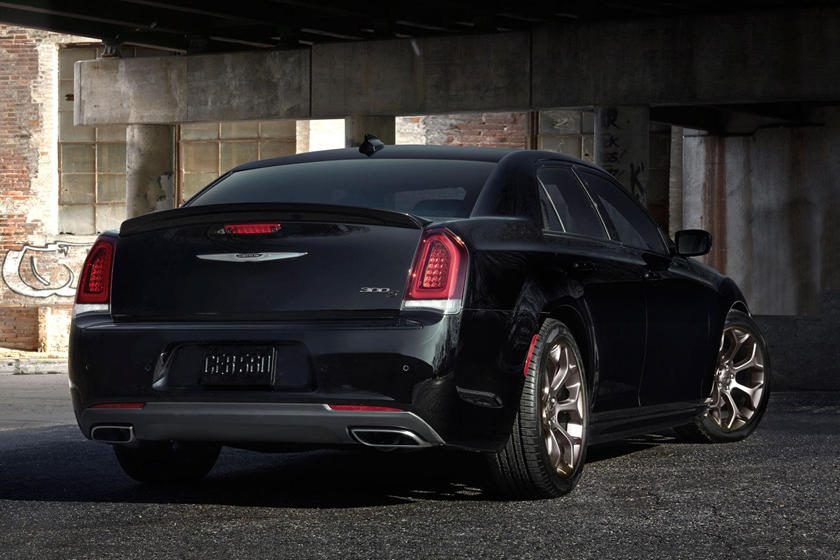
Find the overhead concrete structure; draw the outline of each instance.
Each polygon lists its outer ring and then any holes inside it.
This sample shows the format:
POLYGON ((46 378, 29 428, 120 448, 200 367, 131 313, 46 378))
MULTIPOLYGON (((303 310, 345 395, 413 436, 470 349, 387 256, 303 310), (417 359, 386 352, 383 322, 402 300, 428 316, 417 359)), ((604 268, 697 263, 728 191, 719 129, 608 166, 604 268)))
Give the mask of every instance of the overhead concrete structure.
POLYGON ((75 70, 74 114, 76 125, 88 125, 120 123, 129 124, 167 124, 227 120, 308 118, 310 114, 310 58, 308 52, 301 50, 271 52, 250 52, 182 57, 105 58, 78 63, 75 70))
POLYGON ((652 120, 683 121, 698 128, 712 128, 721 111, 741 112, 746 104, 761 107, 784 122, 797 119, 772 104, 831 103, 840 101, 840 29, 840 8, 667 18, 622 22, 596 22, 539 26, 529 33, 521 32, 312 45, 306 49, 147 59, 105 59, 77 64, 76 124, 188 122, 217 118, 236 120, 259 118, 335 118, 350 115, 403 115, 487 111, 537 110, 550 108, 635 105, 652 107, 652 120), (673 111, 674 106, 693 110, 673 111))
POLYGON ((312 62, 312 118, 327 118, 351 114, 394 115, 451 113, 469 111, 525 110, 530 106, 529 36, 525 33, 504 33, 499 34, 314 45, 311 50, 312 62))

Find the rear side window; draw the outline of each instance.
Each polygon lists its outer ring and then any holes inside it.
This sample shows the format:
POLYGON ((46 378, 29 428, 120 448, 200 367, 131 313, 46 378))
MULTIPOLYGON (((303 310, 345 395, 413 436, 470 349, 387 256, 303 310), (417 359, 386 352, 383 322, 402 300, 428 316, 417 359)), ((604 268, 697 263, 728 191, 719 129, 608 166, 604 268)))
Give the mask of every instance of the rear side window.
POLYGON ((623 244, 639 249, 665 253, 667 249, 660 234, 658 227, 643 209, 639 207, 625 190, 607 179, 586 171, 581 170, 580 175, 601 210, 601 214, 613 227, 614 233, 623 244))
POLYGON ((544 187, 540 185, 540 202, 543 225, 544 229, 555 232, 564 232, 565 230, 553 205, 544 187))
MULTIPOLYGON (((561 227, 560 231, 582 235, 600 239, 608 239, 608 235, 592 204, 591 200, 571 170, 559 167, 546 167, 539 170, 537 175, 544 191, 548 196, 552 207, 550 211, 555 212, 561 227)), ((555 226, 551 220, 545 223, 547 229, 555 230, 555 226)))
POLYGON ((188 206, 239 203, 309 203, 348 206, 389 210, 431 218, 461 218, 468 217, 486 180, 495 167, 496 163, 458 160, 404 159, 365 159, 339 160, 291 164, 236 171, 189 201, 188 206))

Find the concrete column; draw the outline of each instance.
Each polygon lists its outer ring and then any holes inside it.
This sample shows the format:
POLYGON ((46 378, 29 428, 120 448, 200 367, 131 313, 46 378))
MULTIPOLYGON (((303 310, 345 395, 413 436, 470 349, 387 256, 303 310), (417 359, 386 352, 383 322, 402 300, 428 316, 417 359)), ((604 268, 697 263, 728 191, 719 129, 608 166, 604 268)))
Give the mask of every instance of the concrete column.
POLYGON ((684 128, 673 126, 671 130, 670 168, 669 177, 669 233, 673 239, 675 232, 683 229, 683 140, 684 128))
POLYGON ((296 120, 296 154, 305 153, 310 151, 310 133, 311 129, 309 120, 296 120))
POLYGON ((618 106, 616 107, 599 107, 595 109, 595 162, 610 173, 645 205, 647 202, 647 191, 650 163, 650 134, 649 107, 643 106, 618 106))
POLYGON ((350 116, 345 119, 345 147, 357 147, 363 142, 365 134, 372 134, 376 136, 385 144, 395 144, 395 130, 396 122, 394 116, 350 116))
POLYGON ((126 205, 126 214, 128 218, 154 211, 175 207, 173 183, 174 157, 174 131, 171 125, 128 125, 126 135, 126 205))

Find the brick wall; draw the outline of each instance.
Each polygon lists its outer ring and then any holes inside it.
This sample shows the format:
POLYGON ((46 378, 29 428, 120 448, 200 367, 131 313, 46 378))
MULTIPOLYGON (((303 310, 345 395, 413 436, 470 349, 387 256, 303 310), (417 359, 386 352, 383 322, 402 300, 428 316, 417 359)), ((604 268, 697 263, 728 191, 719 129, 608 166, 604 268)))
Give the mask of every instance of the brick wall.
POLYGON ((42 217, 30 216, 30 199, 32 195, 32 179, 37 176, 40 151, 35 141, 44 124, 41 113, 42 109, 32 92, 40 88, 54 86, 55 82, 49 85, 49 76, 39 74, 39 51, 37 41, 38 34, 11 27, 0 27, 0 251, 12 248, 21 240, 28 239, 43 227, 42 217))
POLYGON ((34 30, 0 25, 0 274, 0 348, 55 350, 61 348, 67 328, 66 322, 78 272, 90 239, 57 236, 58 186, 57 142, 58 116, 58 44, 65 42, 75 42, 82 39, 34 30))
POLYGON ((3 347, 20 350, 39 350, 39 334, 38 307, 0 307, 0 337, 3 347))
POLYGON ((423 123, 425 127, 426 143, 436 145, 446 145, 515 148, 523 148, 527 146, 528 132, 528 113, 522 112, 506 113, 484 113, 449 115, 434 115, 423 117, 423 123))

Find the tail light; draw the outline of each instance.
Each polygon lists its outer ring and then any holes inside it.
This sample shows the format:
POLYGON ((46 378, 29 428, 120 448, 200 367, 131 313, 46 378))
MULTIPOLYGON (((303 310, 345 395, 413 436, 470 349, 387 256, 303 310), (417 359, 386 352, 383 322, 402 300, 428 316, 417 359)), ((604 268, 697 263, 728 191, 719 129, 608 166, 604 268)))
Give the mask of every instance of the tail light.
POLYGON ((462 308, 468 262, 468 256, 466 248, 461 240, 448 230, 431 230, 424 233, 411 268, 408 287, 402 308, 420 308, 440 310, 448 314, 460 312, 462 308))
POLYGON ((85 259, 76 293, 76 304, 74 308, 74 315, 94 311, 106 311, 110 310, 111 280, 114 251, 114 241, 110 238, 100 236, 96 241, 85 259))
POLYGON ((249 224, 227 224, 223 226, 224 233, 231 235, 268 235, 276 233, 281 230, 281 224, 277 223, 253 223, 249 224))

